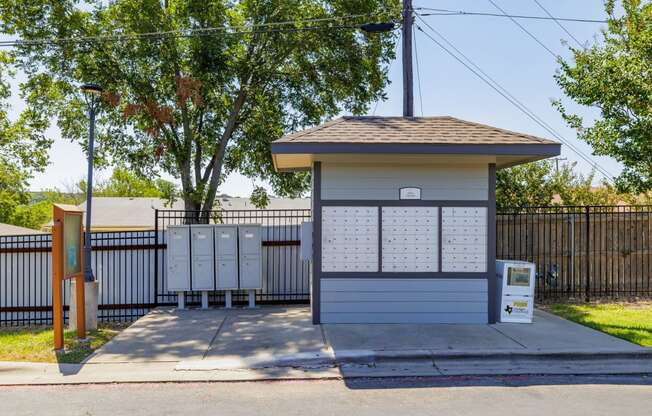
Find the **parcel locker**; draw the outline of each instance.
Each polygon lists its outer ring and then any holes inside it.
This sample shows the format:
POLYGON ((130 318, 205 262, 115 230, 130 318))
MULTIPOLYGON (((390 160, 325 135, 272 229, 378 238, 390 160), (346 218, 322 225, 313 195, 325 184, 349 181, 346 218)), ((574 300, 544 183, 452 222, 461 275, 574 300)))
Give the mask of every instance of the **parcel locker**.
POLYGON ((239 233, 238 243, 239 247, 239 289, 262 289, 262 227, 259 225, 241 225, 238 227, 239 233))
POLYGON ((176 226, 169 226, 167 232, 167 289, 170 291, 180 291, 191 290, 190 273, 190 228, 186 225, 180 225, 176 226))
POLYGON ((215 289, 215 278, 213 257, 214 251, 213 225, 201 224, 203 225, 194 225, 190 226, 191 242, 191 289, 203 291, 215 289))
POLYGON ((238 234, 236 225, 215 225, 214 231, 215 235, 215 256, 216 278, 216 289, 221 290, 234 290, 238 289, 238 259, 237 255, 238 243, 238 234))

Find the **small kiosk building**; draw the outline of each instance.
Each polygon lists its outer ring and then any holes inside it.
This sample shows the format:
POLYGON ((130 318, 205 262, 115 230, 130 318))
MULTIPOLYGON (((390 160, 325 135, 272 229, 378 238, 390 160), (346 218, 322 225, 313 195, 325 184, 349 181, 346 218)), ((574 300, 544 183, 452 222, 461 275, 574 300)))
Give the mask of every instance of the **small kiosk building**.
POLYGON ((319 126, 283 137, 272 144, 273 163, 278 171, 312 170, 313 250, 311 298, 313 323, 491 323, 497 320, 495 258, 495 170, 560 154, 560 144, 549 140, 448 117, 342 117, 319 126))

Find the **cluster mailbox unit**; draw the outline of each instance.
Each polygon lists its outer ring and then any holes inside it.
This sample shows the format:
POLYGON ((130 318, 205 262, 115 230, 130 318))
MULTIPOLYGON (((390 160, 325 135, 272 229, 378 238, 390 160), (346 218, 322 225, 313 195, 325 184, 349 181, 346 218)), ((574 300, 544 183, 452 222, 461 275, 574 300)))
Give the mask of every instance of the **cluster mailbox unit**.
POLYGON ((232 225, 193 224, 168 226, 167 289, 178 293, 179 308, 185 307, 185 291, 199 291, 202 295, 202 307, 208 308, 208 292, 217 290, 225 292, 225 301, 227 308, 232 306, 231 290, 249 290, 249 306, 255 306, 255 289, 262 289, 262 237, 261 226, 256 224, 232 225))
POLYGON ((494 323, 499 317, 496 269, 495 192, 496 170, 557 155, 561 145, 549 140, 448 117, 342 117, 311 129, 288 135, 272 143, 272 155, 275 168, 279 171, 311 170, 312 176, 312 255, 303 254, 303 258, 312 258, 311 277, 311 302, 313 323, 494 323))

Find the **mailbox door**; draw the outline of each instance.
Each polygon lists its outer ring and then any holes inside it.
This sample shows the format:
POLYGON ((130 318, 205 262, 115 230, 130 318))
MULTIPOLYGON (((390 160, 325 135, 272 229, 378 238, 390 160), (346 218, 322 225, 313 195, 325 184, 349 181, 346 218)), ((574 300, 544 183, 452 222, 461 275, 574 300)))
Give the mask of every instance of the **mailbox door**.
POLYGON ((216 256, 219 258, 237 255, 237 226, 217 226, 215 229, 215 236, 216 256))
POLYGON ((262 247, 261 227, 257 225, 250 225, 246 226, 239 226, 239 246, 241 255, 261 255, 262 247))
POLYGON ((212 257, 193 257, 192 268, 192 290, 214 290, 215 288, 213 261, 212 257))
POLYGON ((189 229, 186 225, 182 227, 169 227, 168 232, 168 257, 173 257, 177 256, 186 257, 189 255, 189 229))
POLYGON ((239 281, 240 285, 240 289, 262 289, 262 262, 260 256, 243 255, 240 259, 240 277, 239 281))
POLYGON ((191 230, 192 244, 191 248, 193 257, 213 257, 213 226, 191 226, 191 230))
POLYGON ((234 290, 238 289, 238 276, 237 257, 233 256, 230 257, 216 258, 217 276, 216 288, 220 290, 234 290))

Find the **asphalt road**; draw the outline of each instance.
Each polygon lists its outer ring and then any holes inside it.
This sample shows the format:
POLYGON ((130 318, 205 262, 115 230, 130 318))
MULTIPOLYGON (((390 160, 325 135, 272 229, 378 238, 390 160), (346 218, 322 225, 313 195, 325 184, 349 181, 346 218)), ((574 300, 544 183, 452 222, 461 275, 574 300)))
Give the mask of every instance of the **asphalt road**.
POLYGON ((631 376, 577 377, 473 377, 401 379, 358 379, 350 380, 228 383, 132 384, 26 387, 0 387, 0 415, 131 415, 187 415, 191 416, 210 415, 295 415, 308 416, 331 415, 501 415, 616 415, 620 416, 649 414, 652 404, 652 377, 631 376))

